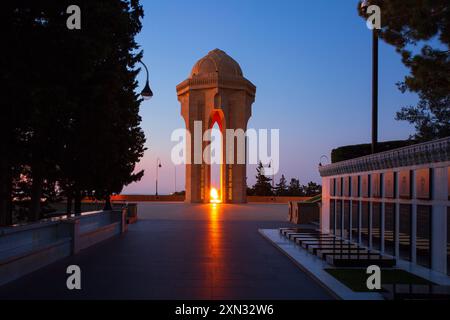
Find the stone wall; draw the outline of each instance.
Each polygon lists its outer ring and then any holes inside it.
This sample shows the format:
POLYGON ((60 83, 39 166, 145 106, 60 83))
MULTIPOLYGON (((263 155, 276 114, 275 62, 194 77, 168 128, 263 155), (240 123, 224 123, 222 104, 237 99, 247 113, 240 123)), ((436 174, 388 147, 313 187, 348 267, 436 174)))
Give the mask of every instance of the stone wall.
POLYGON ((10 282, 58 260, 77 253, 82 250, 126 231, 126 210, 121 211, 104 211, 85 213, 80 216, 53 219, 56 221, 46 221, 19 226, 0 228, 0 285, 10 282))
MULTIPOLYGON (((182 202, 185 200, 184 196, 162 195, 158 196, 150 195, 116 195, 111 198, 112 201, 116 202, 153 202, 151 201, 159 202, 182 202)), ((309 197, 290 197, 252 196, 247 196, 247 201, 250 203, 287 203, 290 201, 304 201, 311 198, 309 197)))

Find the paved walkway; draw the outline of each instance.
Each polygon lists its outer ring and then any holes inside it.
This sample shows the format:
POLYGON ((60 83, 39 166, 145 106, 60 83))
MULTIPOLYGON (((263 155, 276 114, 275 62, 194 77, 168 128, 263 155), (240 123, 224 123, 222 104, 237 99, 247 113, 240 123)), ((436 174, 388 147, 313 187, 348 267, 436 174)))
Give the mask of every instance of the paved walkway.
POLYGON ((39 299, 331 299, 329 294, 258 233, 259 228, 274 228, 290 225, 285 222, 287 206, 274 204, 234 205, 189 205, 178 203, 140 203, 139 208, 139 222, 131 226, 125 235, 107 241, 83 251, 79 254, 60 261, 0 288, 0 299, 28 298, 39 299), (72 264, 79 265, 82 271, 82 291, 70 291, 66 289, 66 267, 72 264))

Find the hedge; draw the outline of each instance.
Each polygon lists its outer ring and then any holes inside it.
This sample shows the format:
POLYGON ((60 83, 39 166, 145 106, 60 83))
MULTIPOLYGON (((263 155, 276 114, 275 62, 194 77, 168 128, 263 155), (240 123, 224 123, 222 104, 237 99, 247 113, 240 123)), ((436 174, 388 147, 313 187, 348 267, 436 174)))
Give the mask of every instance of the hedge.
MULTIPOLYGON (((358 145, 353 145, 343 146, 332 150, 331 155, 331 159, 332 163, 348 160, 360 157, 371 154, 371 144, 360 144, 358 145)), ((411 145, 417 143, 412 140, 397 140, 393 141, 379 142, 377 148, 377 152, 382 152, 399 148, 411 145)))

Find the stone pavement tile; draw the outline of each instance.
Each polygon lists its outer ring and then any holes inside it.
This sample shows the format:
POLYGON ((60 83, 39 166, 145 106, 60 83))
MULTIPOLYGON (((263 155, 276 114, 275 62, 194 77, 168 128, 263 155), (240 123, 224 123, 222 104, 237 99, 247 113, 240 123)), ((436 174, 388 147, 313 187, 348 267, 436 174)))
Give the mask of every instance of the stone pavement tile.
POLYGON ((0 288, 0 299, 26 298, 32 299, 206 299, 222 297, 228 299, 329 299, 330 295, 259 234, 257 229, 285 227, 291 225, 284 221, 287 209, 286 205, 219 205, 216 216, 210 215, 210 205, 196 205, 145 203, 139 205, 139 219, 137 223, 129 226, 129 231, 124 235, 107 241, 83 251, 79 254, 57 262, 0 288), (65 270, 69 264, 78 264, 82 270, 82 292, 69 291, 65 286, 66 276, 65 270))

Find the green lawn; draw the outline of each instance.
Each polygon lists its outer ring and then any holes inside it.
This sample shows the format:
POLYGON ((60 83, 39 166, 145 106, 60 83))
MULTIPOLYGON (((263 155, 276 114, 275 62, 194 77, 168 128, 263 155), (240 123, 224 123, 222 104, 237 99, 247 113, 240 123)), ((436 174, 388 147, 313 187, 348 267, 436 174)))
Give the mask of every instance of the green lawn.
MULTIPOLYGON (((371 276, 366 273, 366 269, 347 269, 342 268, 338 269, 325 269, 328 273, 344 284, 352 290, 356 292, 372 292, 376 290, 369 290, 366 285, 366 282, 369 276, 371 276)), ((382 285, 387 284, 434 284, 427 280, 403 270, 393 269, 382 269, 381 274, 381 281, 382 285)))

